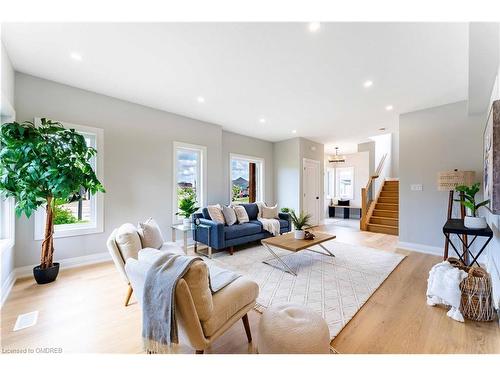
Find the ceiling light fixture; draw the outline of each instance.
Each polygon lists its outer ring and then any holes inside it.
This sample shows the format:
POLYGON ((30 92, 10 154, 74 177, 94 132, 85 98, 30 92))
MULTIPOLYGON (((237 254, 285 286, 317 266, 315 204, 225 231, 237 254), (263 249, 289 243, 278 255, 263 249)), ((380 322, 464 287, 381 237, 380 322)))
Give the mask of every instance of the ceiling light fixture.
POLYGON ((381 131, 385 131, 387 129, 384 127, 382 127, 377 130, 381 131))
POLYGON ((297 130, 292 130, 292 133, 295 134, 297 133, 297 130))
POLYGON ((76 61, 82 61, 82 57, 81 54, 80 54, 76 52, 72 52, 70 55, 71 58, 76 61))
POLYGON ((372 86, 373 85, 373 81, 369 80, 368 80, 364 82, 363 85, 366 88, 368 88, 372 86))
POLYGON ((205 98, 201 96, 199 96, 198 95, 197 100, 199 103, 203 103, 205 102, 205 98))
POLYGON ((388 105, 385 107, 386 111, 390 111, 393 110, 393 106, 392 105, 388 105))
POLYGON ((345 162, 345 157, 341 155, 338 155, 338 151, 339 147, 337 145, 335 148, 335 155, 331 156, 329 159, 329 163, 341 163, 345 162))
POLYGON ((317 32, 321 28, 321 24, 318 22, 310 22, 308 27, 310 32, 317 32))
POLYGON ((264 118, 260 118, 259 121, 261 124, 265 124, 266 123, 266 119, 264 118))

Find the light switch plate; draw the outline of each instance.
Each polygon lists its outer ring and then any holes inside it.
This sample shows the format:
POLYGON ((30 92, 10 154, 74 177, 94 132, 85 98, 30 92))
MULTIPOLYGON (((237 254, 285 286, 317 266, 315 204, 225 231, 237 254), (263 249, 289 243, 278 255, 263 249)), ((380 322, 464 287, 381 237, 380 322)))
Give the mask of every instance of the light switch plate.
POLYGON ((412 192, 413 191, 422 191, 423 189, 423 185, 421 184, 413 184, 410 187, 412 192))

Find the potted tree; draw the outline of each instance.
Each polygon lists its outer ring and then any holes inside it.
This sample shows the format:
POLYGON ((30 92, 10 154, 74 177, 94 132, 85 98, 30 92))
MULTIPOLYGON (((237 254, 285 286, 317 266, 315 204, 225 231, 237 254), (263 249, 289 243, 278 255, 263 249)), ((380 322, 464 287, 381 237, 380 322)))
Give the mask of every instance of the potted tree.
POLYGON ((40 265, 33 269, 34 276, 38 284, 50 283, 56 279, 59 269, 59 263, 53 262, 54 247, 53 243, 54 225, 54 214, 56 207, 56 202, 78 199, 81 194, 88 191, 92 194, 105 191, 103 186, 97 177, 90 163, 96 152, 94 148, 88 147, 84 137, 73 129, 67 129, 57 122, 42 118, 40 127, 29 121, 21 123, 14 122, 2 124, 0 134, 0 192, 4 197, 14 197, 16 215, 20 216, 24 213, 28 218, 40 207, 45 207, 46 217, 44 235, 44 239, 41 245, 41 256, 40 265))
POLYGON ((484 217, 479 217, 477 216, 479 208, 488 204, 489 200, 481 201, 483 202, 476 203, 475 196, 480 188, 480 183, 476 183, 471 186, 467 186, 463 185, 456 187, 456 190, 461 193, 460 199, 454 199, 466 208, 467 214, 464 219, 464 226, 471 229, 482 229, 487 227, 487 223, 484 217))
POLYGON ((309 214, 305 214, 302 212, 297 216, 294 210, 292 208, 289 212, 289 214, 295 229, 294 236, 295 239, 304 239, 305 235, 305 229, 306 229, 311 226, 310 225, 309 221, 311 217, 309 214))
POLYGON ((178 194, 179 200, 179 211, 175 214, 184 217, 183 222, 184 226, 189 226, 191 223, 191 217, 194 213, 198 211, 199 207, 195 205, 197 204, 196 199, 196 195, 195 191, 191 188, 185 188, 179 190, 178 194))

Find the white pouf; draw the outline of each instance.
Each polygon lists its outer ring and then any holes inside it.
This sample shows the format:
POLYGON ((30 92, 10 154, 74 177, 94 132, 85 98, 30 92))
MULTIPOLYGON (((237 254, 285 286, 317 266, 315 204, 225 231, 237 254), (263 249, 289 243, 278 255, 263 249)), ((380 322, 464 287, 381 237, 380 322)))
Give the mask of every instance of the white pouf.
POLYGON ((330 336, 328 327, 325 321, 319 314, 304 306, 293 304, 280 304, 282 305, 271 306, 264 311, 260 320, 258 331, 257 349, 259 353, 272 354, 328 354, 330 346, 330 336))

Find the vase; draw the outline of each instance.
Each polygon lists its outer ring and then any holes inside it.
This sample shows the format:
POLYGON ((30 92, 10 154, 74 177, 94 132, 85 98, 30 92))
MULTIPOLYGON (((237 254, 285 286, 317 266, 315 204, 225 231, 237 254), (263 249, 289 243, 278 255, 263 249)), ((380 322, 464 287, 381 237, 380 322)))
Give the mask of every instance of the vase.
POLYGON ((294 238, 297 239, 301 240, 304 239, 305 235, 305 231, 303 230, 295 230, 294 234, 294 238))
POLYGON ((464 226, 470 229, 483 229, 487 227, 487 223, 485 218, 483 217, 465 216, 464 221, 464 226))
POLYGON ((187 227, 191 225, 191 219, 189 218, 184 218, 183 220, 183 224, 186 228, 187 227))

